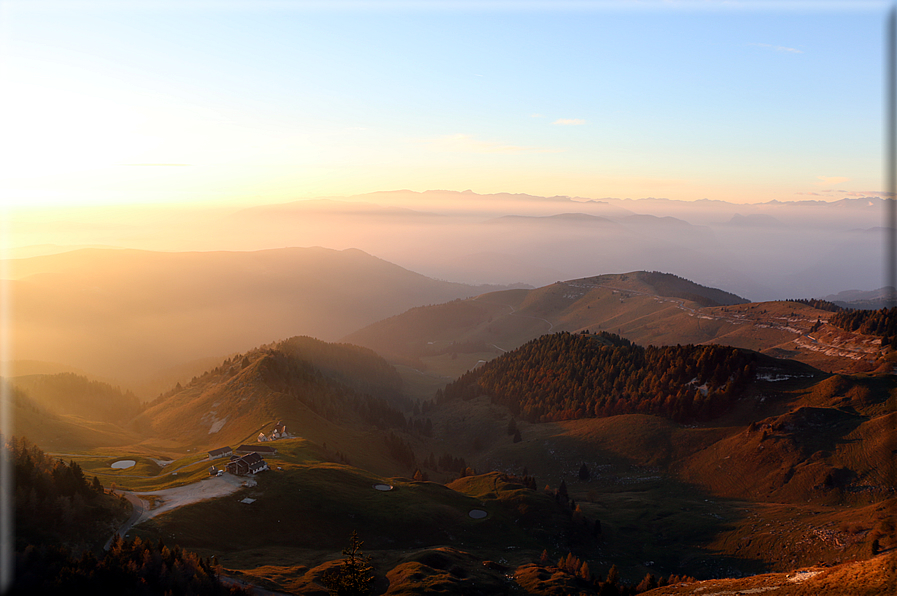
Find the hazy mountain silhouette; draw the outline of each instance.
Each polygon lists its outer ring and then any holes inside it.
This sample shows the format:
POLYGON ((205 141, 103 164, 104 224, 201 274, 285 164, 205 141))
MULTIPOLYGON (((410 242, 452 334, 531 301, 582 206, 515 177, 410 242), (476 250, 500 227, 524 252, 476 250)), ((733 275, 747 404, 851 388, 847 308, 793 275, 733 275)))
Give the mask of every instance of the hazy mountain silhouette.
POLYGON ((356 250, 339 251, 321 248, 287 248, 253 252, 217 252, 163 253, 146 251, 89 249, 12 261, 9 265, 19 279, 8 283, 16 306, 11 316, 15 329, 13 350, 17 358, 60 361, 107 378, 132 381, 152 375, 155 371, 200 358, 222 356, 291 335, 306 334, 333 340, 355 329, 414 306, 480 294, 496 286, 477 287, 434 280, 356 250))

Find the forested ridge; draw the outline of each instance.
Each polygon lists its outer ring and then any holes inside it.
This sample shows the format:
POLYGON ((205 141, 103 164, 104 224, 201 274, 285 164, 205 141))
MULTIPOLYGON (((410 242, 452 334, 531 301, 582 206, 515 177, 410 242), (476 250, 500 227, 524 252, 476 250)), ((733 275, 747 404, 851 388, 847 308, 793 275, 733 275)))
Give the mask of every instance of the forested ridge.
POLYGON ((803 304, 817 309, 832 312, 838 312, 844 309, 842 307, 829 301, 818 299, 787 299, 786 302, 791 302, 803 304))
POLYGON ((118 517, 126 517, 128 505, 119 498, 107 495, 96 477, 89 481, 76 461, 65 462, 46 455, 42 450, 23 439, 13 437, 3 445, 12 460, 16 510, 16 546, 22 548, 31 543, 42 542, 71 545, 82 548, 91 546, 94 541, 106 539, 114 526, 118 517))
POLYGON ((829 323, 848 331, 882 337, 882 346, 890 345, 897 334, 897 307, 873 310, 845 309, 835 313, 829 318, 829 323))
POLYGON ((13 383, 20 389, 25 390, 34 402, 57 413, 81 416, 89 419, 115 423, 120 423, 131 418, 142 409, 138 399, 131 391, 123 391, 119 388, 100 381, 93 381, 83 376, 72 373, 60 373, 51 375, 33 375, 16 378, 13 383))
POLYGON ((52 545, 31 546, 16 554, 15 582, 8 595, 77 594, 114 594, 118 596, 148 596, 160 594, 203 596, 245 595, 250 593, 240 588, 219 583, 216 563, 175 546, 170 549, 160 541, 156 543, 135 539, 127 542, 118 537, 113 541, 110 551, 98 559, 91 551, 77 557, 67 549, 52 545))
POLYGON ((663 416, 679 422, 710 419, 724 412, 753 377, 756 365, 756 353, 720 345, 641 347, 611 333, 601 332, 595 335, 562 332, 540 337, 464 375, 445 389, 444 399, 469 399, 481 393, 489 395, 493 402, 508 407, 513 414, 532 423, 639 413, 663 416))
POLYGON ((402 392, 403 381, 394 367, 372 350, 355 345, 343 343, 337 344, 329 343, 306 336, 299 336, 282 341, 276 345, 276 350, 308 362, 324 375, 361 392, 367 393, 375 397, 391 397, 402 392))
POLYGON ((242 355, 238 354, 225 360, 221 365, 193 379, 184 387, 178 386, 149 403, 148 409, 157 409, 173 396, 183 391, 201 392, 204 387, 229 381, 249 371, 257 372, 248 383, 262 383, 269 389, 289 396, 304 404, 314 412, 333 422, 342 422, 356 415, 366 422, 379 428, 406 428, 407 421, 402 413, 403 409, 411 409, 411 402, 402 392, 402 381, 396 370, 372 350, 348 344, 329 344, 309 337, 296 337, 254 349, 242 355))
POLYGON ((366 422, 380 428, 405 428, 407 422, 402 412, 391 403, 397 401, 403 402, 406 398, 400 395, 394 395, 392 400, 363 393, 336 380, 324 377, 319 370, 306 361, 280 351, 273 350, 261 358, 259 369, 263 371, 265 384, 270 388, 290 396, 304 403, 311 409, 328 420, 338 421, 346 418, 353 411, 366 422))

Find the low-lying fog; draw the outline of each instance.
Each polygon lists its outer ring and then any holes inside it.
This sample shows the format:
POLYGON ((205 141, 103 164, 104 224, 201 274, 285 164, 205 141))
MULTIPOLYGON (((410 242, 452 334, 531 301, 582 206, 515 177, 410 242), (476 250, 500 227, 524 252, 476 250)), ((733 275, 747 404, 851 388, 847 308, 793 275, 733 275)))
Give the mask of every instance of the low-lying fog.
POLYGON ((836 202, 809 201, 738 204, 704 200, 696 201, 546 198, 523 195, 480 195, 470 192, 429 191, 424 193, 399 191, 244 208, 162 208, 114 207, 46 212, 37 210, 14 213, 11 245, 17 247, 12 256, 29 256, 63 250, 57 246, 112 246, 166 251, 251 250, 286 247, 356 248, 429 277, 467 283, 523 283, 538 286, 564 279, 641 269, 669 272, 758 301, 802 297, 818 297, 851 289, 870 290, 883 286, 884 202, 876 197, 846 198, 836 202))

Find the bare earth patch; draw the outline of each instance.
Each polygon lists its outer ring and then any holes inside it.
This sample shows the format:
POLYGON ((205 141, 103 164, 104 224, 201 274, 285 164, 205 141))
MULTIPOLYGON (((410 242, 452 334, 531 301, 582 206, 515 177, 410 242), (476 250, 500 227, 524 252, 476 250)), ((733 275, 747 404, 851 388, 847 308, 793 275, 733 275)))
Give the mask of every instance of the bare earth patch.
POLYGON ((134 525, 161 514, 183 506, 205 500, 226 496, 235 492, 240 489, 245 480, 231 474, 225 474, 221 476, 212 477, 184 486, 162 490, 134 493, 146 503, 145 510, 134 525), (147 497, 154 497, 152 500, 155 507, 150 510, 151 504, 147 497))

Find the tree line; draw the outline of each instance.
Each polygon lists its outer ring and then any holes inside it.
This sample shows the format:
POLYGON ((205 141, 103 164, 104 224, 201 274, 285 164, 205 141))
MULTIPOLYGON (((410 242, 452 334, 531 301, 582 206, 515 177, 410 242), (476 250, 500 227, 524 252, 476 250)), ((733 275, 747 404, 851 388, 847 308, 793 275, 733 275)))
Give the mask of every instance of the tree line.
POLYGON ((326 377, 310 363, 297 357, 272 349, 262 357, 259 367, 264 382, 270 388, 294 398, 305 404, 314 412, 331 421, 339 421, 345 419, 354 413, 367 423, 380 429, 395 428, 404 430, 408 423, 403 413, 393 405, 393 401, 363 393, 335 379, 326 377))
POLYGON ((892 345, 897 334, 897 307, 890 307, 877 310, 845 309, 833 314, 829 319, 829 323, 848 331, 877 336, 882 338, 881 346, 892 345))
POLYGON ((89 551, 78 557, 66 548, 46 545, 41 547, 30 546, 16 555, 15 582, 8 595, 77 594, 115 594, 121 596, 148 596, 160 594, 207 596, 248 596, 250 592, 238 587, 225 585, 219 582, 216 562, 183 550, 178 546, 169 549, 160 539, 157 543, 142 540, 138 537, 128 542, 116 536, 108 553, 99 559, 89 551))
POLYGON ((119 498, 107 495, 96 476, 89 481, 76 461, 65 462, 48 456, 40 449, 23 438, 13 437, 4 444, 12 463, 15 488, 16 548, 25 548, 28 544, 39 543, 67 544, 85 549, 93 541, 107 538, 114 527, 116 518, 125 516, 128 505, 119 498))
POLYGON ((87 593, 131 595, 170 594, 219 595, 249 593, 221 585, 210 561, 176 547, 170 550, 160 542, 156 545, 138 540, 126 541, 116 537, 109 552, 101 555, 101 545, 117 525, 127 517, 129 505, 122 497, 106 493, 96 475, 90 481, 77 462, 52 458, 26 439, 13 437, 2 444, 12 465, 15 485, 15 553, 13 582, 8 595, 81 594, 87 593))
POLYGON ((720 345, 641 347, 613 334, 602 332, 596 334, 560 332, 538 338, 467 373, 445 388, 439 399, 470 399, 481 394, 488 394, 494 403, 507 406, 513 415, 531 422, 545 422, 638 413, 663 416, 679 422, 710 419, 723 413, 753 377, 756 365, 756 353, 720 345))
POLYGON ((813 308, 830 312, 838 312, 844 309, 842 307, 834 303, 820 299, 787 299, 786 302, 800 303, 813 308))

